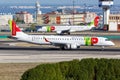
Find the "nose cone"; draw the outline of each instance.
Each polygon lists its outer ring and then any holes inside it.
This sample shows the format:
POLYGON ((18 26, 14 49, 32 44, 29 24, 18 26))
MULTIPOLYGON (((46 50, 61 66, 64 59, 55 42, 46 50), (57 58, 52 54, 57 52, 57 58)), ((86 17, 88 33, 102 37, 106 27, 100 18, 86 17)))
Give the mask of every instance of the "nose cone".
POLYGON ((37 31, 42 31, 42 28, 38 28, 37 31))
POLYGON ((114 46, 115 45, 111 40, 109 43, 110 46, 114 46))
POLYGON ((46 31, 46 27, 40 27, 36 30, 39 31, 46 31))
POLYGON ((40 31, 42 28, 42 26, 36 26, 37 31, 40 31))

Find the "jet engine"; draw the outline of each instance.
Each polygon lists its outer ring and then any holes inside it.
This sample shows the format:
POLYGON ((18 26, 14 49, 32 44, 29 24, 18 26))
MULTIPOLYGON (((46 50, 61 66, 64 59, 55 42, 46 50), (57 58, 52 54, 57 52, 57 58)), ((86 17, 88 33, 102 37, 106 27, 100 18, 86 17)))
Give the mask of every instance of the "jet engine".
POLYGON ((76 45, 78 44, 68 44, 67 47, 67 49, 75 49, 80 48, 76 45))

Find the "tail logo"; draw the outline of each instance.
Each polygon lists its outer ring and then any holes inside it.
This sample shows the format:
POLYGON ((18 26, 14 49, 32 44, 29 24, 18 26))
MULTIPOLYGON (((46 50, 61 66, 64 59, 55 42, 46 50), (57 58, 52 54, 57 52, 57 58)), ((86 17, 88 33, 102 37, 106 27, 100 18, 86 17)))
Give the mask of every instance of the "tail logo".
POLYGON ((95 16, 94 22, 94 26, 97 27, 98 26, 100 17, 98 15, 96 18, 95 16))
POLYGON ((16 36, 16 32, 21 32, 20 28, 18 27, 14 21, 10 20, 9 21, 10 29, 12 33, 12 36, 16 36))

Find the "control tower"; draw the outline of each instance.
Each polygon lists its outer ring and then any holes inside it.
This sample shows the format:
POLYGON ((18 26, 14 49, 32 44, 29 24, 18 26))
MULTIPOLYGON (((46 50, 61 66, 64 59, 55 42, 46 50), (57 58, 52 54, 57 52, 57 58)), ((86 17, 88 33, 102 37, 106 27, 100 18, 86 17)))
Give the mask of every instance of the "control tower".
POLYGON ((110 24, 108 23, 109 19, 110 9, 113 4, 113 0, 99 0, 99 7, 102 7, 103 11, 103 26, 106 25, 110 24))
POLYGON ((35 14, 35 20, 38 24, 37 20, 38 22, 38 15, 41 15, 42 13, 40 9, 41 7, 39 2, 37 1, 35 5, 36 9, 35 14))
POLYGON ((35 7, 36 5, 36 14, 42 14, 41 10, 40 12, 40 7, 41 7, 39 2, 37 0, 35 7))

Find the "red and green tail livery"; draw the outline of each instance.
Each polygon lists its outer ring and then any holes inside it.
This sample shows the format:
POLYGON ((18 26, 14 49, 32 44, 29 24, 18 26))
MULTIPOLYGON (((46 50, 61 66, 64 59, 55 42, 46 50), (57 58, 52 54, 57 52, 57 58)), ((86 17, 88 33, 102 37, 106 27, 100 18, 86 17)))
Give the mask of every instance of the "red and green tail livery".
POLYGON ((14 21, 13 20, 9 20, 10 29, 12 33, 12 36, 16 36, 16 32, 21 32, 20 28, 18 28, 18 27, 14 21))

